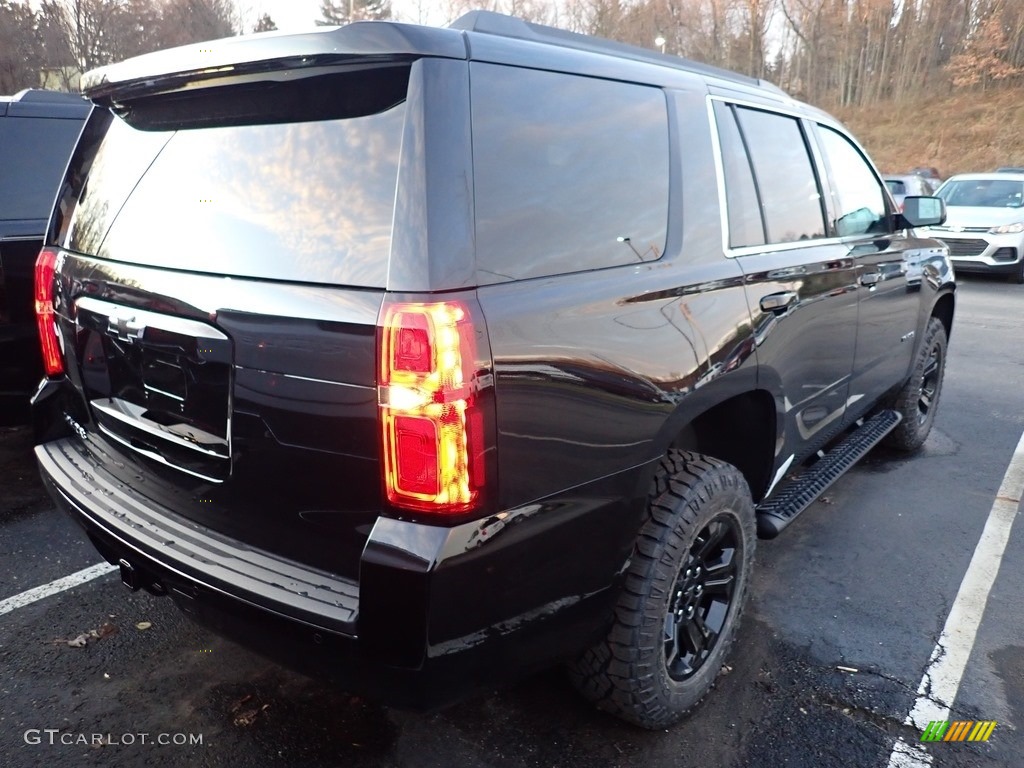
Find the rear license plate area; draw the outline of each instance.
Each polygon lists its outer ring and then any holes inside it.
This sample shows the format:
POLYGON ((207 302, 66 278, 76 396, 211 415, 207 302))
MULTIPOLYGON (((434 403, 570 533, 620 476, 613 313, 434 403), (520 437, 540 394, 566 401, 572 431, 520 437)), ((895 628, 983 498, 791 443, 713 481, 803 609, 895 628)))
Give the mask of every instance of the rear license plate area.
POLYGON ((105 434, 144 455, 187 472, 214 480, 225 480, 230 470, 231 341, 215 327, 198 321, 130 308, 87 297, 76 302, 77 352, 84 391, 98 425, 105 434))

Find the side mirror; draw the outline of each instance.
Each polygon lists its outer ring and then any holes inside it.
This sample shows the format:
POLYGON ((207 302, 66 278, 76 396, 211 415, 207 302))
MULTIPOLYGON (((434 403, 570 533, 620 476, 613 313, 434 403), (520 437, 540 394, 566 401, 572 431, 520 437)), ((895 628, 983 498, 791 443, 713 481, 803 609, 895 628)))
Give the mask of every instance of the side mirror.
POLYGON ((904 207, 901 215, 907 227, 924 227, 942 225, 946 220, 946 209, 944 201, 940 198, 928 196, 907 196, 904 201, 904 207))

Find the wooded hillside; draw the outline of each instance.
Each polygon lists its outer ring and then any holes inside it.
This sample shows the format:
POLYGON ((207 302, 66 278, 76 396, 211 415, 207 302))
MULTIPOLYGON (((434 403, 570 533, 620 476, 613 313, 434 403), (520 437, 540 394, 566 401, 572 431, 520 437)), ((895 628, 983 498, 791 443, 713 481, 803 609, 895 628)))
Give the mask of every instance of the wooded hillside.
MULTIPOLYGON (((557 4, 535 0, 491 0, 499 9, 565 28, 617 39, 646 47, 663 47, 665 51, 769 80, 796 96, 826 108, 870 105, 889 100, 914 100, 920 93, 945 94, 952 88, 982 91, 1005 83, 1024 83, 1024 0, 566 0, 557 4)), ((462 9, 480 5, 470 0, 449 0, 453 19, 462 9)))
POLYGON ((1004 86, 983 91, 960 89, 947 96, 918 96, 899 103, 887 102, 865 107, 834 109, 834 114, 846 123, 864 145, 883 173, 899 173, 918 166, 935 166, 944 177, 961 172, 994 170, 998 166, 1024 166, 1024 87, 1004 86))
MULTIPOLYGON (((828 108, 871 105, 888 100, 912 100, 923 90, 943 94, 951 88, 983 90, 1006 83, 1024 83, 1024 0, 411 0, 401 7, 412 22, 427 17, 444 24, 472 8, 486 8, 576 31, 625 41, 769 79, 796 96, 828 108)), ((244 0, 44 0, 34 5, 25 0, 0 0, 0 93, 38 84, 38 71, 72 65, 84 70, 151 49, 241 32, 244 0)), ((392 15, 392 5, 384 0, 322 1, 318 23, 343 23, 352 18, 384 18, 392 15)))
MULTIPOLYGON (((894 172, 918 165, 935 166, 945 172, 1024 163, 1021 126, 1024 112, 1024 0, 407 0, 396 7, 386 0, 322 0, 317 23, 345 23, 351 18, 385 18, 446 24, 471 9, 484 8, 575 31, 616 39, 771 80, 793 95, 830 110, 846 120, 868 146, 883 169, 894 172)), ((243 24, 245 0, 39 0, 0 0, 0 95, 40 84, 74 90, 78 72, 150 50, 275 26, 266 13, 254 26, 243 24)))

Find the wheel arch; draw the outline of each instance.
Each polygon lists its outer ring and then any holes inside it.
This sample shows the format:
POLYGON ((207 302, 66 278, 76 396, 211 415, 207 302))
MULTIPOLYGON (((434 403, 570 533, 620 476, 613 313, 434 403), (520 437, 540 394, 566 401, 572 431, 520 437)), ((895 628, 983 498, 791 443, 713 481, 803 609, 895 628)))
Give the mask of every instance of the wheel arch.
POLYGON ((951 289, 940 294, 933 305, 931 310, 930 317, 935 317, 941 321, 945 329, 947 341, 951 335, 953 320, 955 309, 955 296, 951 289))
MULTIPOLYGON (((752 378, 749 387, 722 387, 713 398, 710 393, 694 393, 695 402, 683 402, 665 423, 655 442, 658 458, 672 449, 690 451, 721 460, 736 467, 745 477, 755 503, 763 498, 771 484, 778 433, 778 424, 775 398, 769 391, 756 387, 752 378)), ((654 460, 645 479, 648 487, 658 464, 654 460)))

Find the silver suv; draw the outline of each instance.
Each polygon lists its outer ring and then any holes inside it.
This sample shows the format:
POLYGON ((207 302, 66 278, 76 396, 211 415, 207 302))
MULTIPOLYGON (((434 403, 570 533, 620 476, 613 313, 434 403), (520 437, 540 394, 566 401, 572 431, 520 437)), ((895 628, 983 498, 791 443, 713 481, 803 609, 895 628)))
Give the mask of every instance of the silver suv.
POLYGON ((901 175, 883 175, 883 180, 901 212, 904 207, 904 201, 907 196, 930 196, 934 194, 935 188, 930 181, 922 176, 914 174, 905 174, 901 175))

